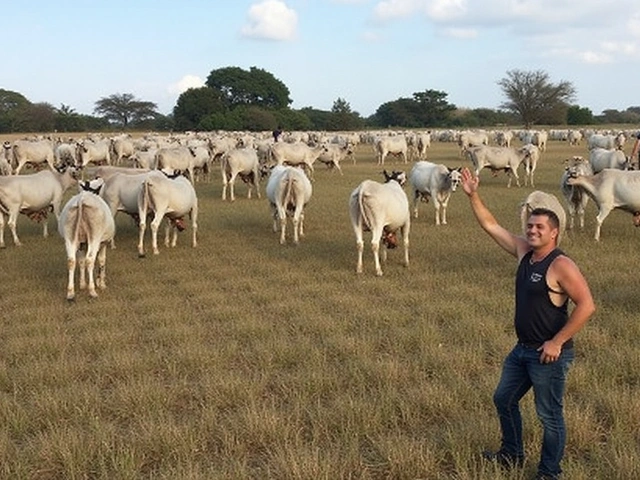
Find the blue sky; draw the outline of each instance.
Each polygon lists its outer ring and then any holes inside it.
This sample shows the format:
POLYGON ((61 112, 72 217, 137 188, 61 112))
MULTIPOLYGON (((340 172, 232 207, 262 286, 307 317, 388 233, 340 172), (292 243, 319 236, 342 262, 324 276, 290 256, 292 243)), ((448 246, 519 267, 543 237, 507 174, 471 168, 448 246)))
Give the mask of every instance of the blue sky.
POLYGON ((247 69, 253 65, 271 73, 289 88, 294 108, 312 107, 329 111, 337 98, 344 98, 362 117, 372 115, 380 104, 429 89, 444 91, 449 102, 463 108, 497 108, 505 99, 497 83, 510 70, 545 70, 553 82, 570 81, 577 89, 576 103, 598 114, 609 107, 620 110, 640 105, 640 1, 631 0, 439 0, 158 0, 64 1, 35 0, 28 2, 8 2, 2 7, 3 63, 0 73, 0 88, 19 92, 32 101, 68 105, 79 113, 92 114, 97 99, 116 93, 131 93, 139 99, 156 103, 160 112, 169 114, 182 90, 203 84, 211 70, 231 66, 247 69))

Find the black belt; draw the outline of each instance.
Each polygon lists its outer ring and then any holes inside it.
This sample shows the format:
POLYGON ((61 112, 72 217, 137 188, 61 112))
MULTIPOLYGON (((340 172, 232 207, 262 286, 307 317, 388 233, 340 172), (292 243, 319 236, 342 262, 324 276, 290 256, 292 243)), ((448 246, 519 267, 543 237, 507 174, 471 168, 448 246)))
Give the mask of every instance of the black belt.
POLYGON ((536 350, 542 346, 542 343, 538 342, 518 342, 518 345, 522 346, 529 349, 536 349, 536 350))

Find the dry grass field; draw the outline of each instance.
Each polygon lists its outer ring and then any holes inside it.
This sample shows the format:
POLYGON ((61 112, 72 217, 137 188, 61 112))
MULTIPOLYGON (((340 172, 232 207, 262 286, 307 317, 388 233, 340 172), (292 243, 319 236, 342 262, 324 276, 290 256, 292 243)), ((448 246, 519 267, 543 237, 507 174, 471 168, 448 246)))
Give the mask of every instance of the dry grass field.
MULTIPOLYGON (((523 401, 527 460, 523 471, 504 472, 480 460, 480 451, 499 445, 499 428, 491 399, 503 358, 516 340, 512 325, 515 259, 503 252, 477 225, 462 190, 452 194, 447 225, 435 227, 433 204, 423 205, 411 228, 410 267, 402 267, 401 249, 389 251, 383 277, 375 277, 369 239, 366 235, 364 274, 356 275, 356 249, 347 209, 348 195, 363 179, 383 180, 370 147, 360 145, 356 164, 343 163, 344 176, 317 165, 312 199, 305 212, 305 236, 298 246, 278 244, 265 197, 247 199, 245 185, 237 183, 235 203, 221 201, 221 178, 215 169, 212 182, 196 184, 200 205, 198 248, 191 248, 189 229, 181 234, 173 250, 160 245, 160 255, 137 258, 137 229, 128 217, 117 215, 116 249, 107 252, 107 288, 94 300, 81 290, 72 304, 66 301, 66 262, 63 244, 50 217, 50 238, 42 238, 42 227, 21 215, 17 229, 24 246, 15 248, 9 235, 0 255, 0 479, 210 480, 215 479, 393 479, 520 480, 534 476, 542 436, 530 395, 523 401)), ((636 268, 640 262, 640 231, 633 227, 630 214, 614 211, 604 222, 600 243, 593 241, 596 208, 590 201, 584 231, 571 231, 560 246, 577 262, 589 281, 599 310, 576 339, 577 356, 569 377, 565 408, 568 425, 565 479, 640 479, 640 331, 636 268)), ((481 194, 498 219, 510 229, 519 229, 518 206, 532 187, 506 188, 506 176, 481 172, 481 194)), ((564 159, 587 149, 551 141, 536 171, 536 188, 558 195, 564 159)), ((433 143, 428 160, 452 166, 468 165, 453 144, 433 143)), ((390 156, 386 168, 410 170, 411 164, 395 164, 390 156)))

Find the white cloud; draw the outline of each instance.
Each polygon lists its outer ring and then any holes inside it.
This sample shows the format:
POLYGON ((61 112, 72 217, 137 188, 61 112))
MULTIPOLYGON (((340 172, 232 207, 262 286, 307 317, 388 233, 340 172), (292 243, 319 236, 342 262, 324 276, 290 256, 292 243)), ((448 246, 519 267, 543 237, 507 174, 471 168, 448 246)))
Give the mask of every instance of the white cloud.
POLYGON ((241 30, 241 34, 246 37, 262 39, 285 41, 293 39, 296 35, 297 23, 298 19, 297 14, 294 10, 289 8, 283 1, 277 0, 265 0, 251 6, 248 13, 248 23, 241 30))
POLYGON ((167 88, 168 92, 175 95, 179 95, 191 88, 198 88, 204 86, 205 84, 204 80, 197 76, 188 74, 183 77, 177 82, 171 85, 167 88))
POLYGON ((584 51, 579 54, 579 58, 585 63, 592 64, 602 64, 611 63, 613 59, 609 55, 602 53, 591 51, 584 51))
POLYGON ((467 11, 466 0, 433 0, 428 7, 427 10, 428 15, 435 21, 445 21, 452 20, 456 18, 464 16, 467 11))
POLYGON ((421 0, 385 0, 378 2, 374 9, 374 16, 377 20, 384 21, 407 17, 416 12, 417 11, 424 10, 425 2, 421 0))
POLYGON ((476 38, 478 34, 477 30, 472 28, 450 28, 445 30, 446 35, 451 37, 463 39, 467 39, 476 38))

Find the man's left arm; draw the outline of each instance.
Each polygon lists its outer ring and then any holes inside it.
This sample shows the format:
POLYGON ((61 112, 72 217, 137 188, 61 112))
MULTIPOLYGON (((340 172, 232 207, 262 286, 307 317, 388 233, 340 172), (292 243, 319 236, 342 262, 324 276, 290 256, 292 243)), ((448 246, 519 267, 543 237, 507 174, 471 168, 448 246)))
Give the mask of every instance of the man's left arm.
POLYGON ((552 267, 554 278, 559 287, 575 305, 565 326, 550 340, 546 342, 540 347, 541 353, 541 362, 546 363, 557 360, 561 352, 562 345, 580 331, 595 311, 595 306, 590 289, 586 280, 576 264, 569 257, 561 256, 554 260, 552 267))

